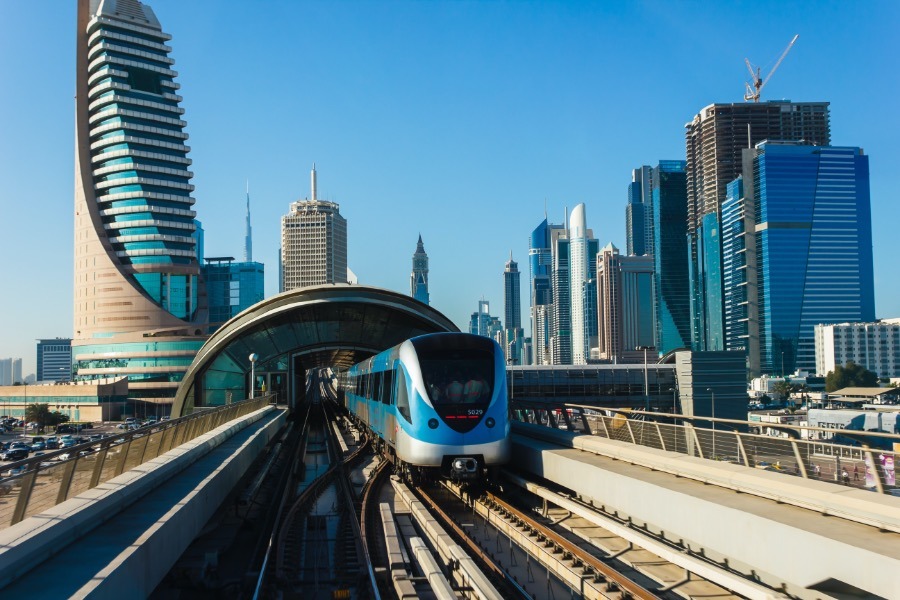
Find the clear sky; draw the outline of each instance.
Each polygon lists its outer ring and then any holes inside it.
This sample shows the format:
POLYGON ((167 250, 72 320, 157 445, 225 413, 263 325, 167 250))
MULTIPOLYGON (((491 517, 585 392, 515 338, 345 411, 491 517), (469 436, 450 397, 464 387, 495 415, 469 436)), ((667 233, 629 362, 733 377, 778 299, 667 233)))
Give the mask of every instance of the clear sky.
MULTIPOLYGON (((309 169, 318 166, 318 197, 338 202, 348 222, 349 265, 362 283, 408 292, 411 258, 420 232, 430 259, 431 303, 464 329, 481 296, 490 301, 492 314, 502 316, 502 271, 511 250, 522 271, 523 300, 527 299, 527 237, 548 210, 551 221, 562 222, 565 209, 585 201, 588 224, 602 244, 613 242, 623 250, 626 191, 632 168, 666 159, 685 159, 684 126, 707 103, 741 101, 747 74, 745 56, 768 72, 795 33, 799 40, 763 92, 763 98, 831 102, 832 144, 862 146, 870 158, 877 317, 900 317, 900 279, 897 267, 897 175, 900 164, 900 86, 898 76, 900 2, 851 2, 383 2, 156 0, 149 2, 171 40, 190 137, 197 211, 206 231, 206 255, 242 257, 246 180, 250 182, 256 260, 266 263, 266 295, 276 293, 280 219, 292 201, 309 196, 309 169)), ((0 357, 23 356, 25 374, 35 371, 35 338, 72 336, 75 0, 42 3, 0 0, 0 273, 0 357)))

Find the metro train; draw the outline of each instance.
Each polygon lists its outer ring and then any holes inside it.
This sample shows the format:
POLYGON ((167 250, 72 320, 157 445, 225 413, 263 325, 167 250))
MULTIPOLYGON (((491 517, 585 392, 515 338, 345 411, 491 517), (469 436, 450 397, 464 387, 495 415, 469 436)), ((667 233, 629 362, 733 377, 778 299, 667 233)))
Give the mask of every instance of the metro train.
POLYGON ((351 367, 341 378, 344 404, 355 420, 374 433, 378 449, 394 462, 397 472, 411 478, 437 475, 464 482, 470 482, 490 478, 496 467, 509 461, 511 449, 504 353, 499 345, 489 338, 464 333, 435 333, 412 338, 351 367))

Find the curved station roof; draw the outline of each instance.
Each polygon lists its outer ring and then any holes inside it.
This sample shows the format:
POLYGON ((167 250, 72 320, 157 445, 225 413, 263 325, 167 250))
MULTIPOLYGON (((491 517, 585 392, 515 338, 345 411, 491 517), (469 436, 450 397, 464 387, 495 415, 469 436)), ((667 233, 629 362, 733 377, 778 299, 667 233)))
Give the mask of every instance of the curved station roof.
POLYGON ((251 369, 249 355, 258 354, 256 372, 290 372, 292 363, 299 360, 304 369, 323 367, 346 368, 380 351, 421 334, 459 330, 450 320, 438 311, 406 295, 380 288, 343 284, 327 284, 288 291, 262 301, 234 317, 214 333, 199 351, 186 373, 176 395, 172 411, 172 417, 188 414, 196 407, 221 405, 243 397, 246 389, 246 375, 251 369))

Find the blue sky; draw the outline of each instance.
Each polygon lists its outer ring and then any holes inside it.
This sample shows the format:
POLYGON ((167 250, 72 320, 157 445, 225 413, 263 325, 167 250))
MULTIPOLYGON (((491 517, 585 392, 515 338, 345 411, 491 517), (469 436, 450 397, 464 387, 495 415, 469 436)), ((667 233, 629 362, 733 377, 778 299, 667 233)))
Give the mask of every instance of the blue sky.
MULTIPOLYGON (((870 158, 877 317, 900 317, 900 279, 895 265, 896 185, 900 124, 898 71, 900 3, 864 2, 237 2, 225 0, 156 0, 149 3, 170 35, 192 148, 196 209, 205 226, 207 255, 242 256, 245 182, 250 180, 254 233, 254 258, 266 264, 267 295, 277 292, 277 255, 280 219, 292 201, 309 195, 309 167, 317 163, 319 197, 339 202, 349 228, 349 265, 363 283, 408 292, 412 256, 420 232, 429 255, 431 303, 463 328, 481 296, 491 301, 492 314, 502 315, 502 270, 511 250, 523 271, 523 300, 527 283, 527 234, 543 218, 545 203, 552 221, 562 222, 565 208, 585 201, 588 225, 600 240, 624 248, 625 197, 631 169, 663 159, 684 159, 683 125, 708 103, 741 101, 747 74, 744 57, 768 71, 795 33, 801 37, 763 92, 763 98, 831 102, 832 143, 862 146, 870 158)), ((0 296, 0 357, 22 356, 26 373, 34 371, 36 338, 72 335, 75 0, 46 4, 0 0, 0 249, 3 292, 0 296)))

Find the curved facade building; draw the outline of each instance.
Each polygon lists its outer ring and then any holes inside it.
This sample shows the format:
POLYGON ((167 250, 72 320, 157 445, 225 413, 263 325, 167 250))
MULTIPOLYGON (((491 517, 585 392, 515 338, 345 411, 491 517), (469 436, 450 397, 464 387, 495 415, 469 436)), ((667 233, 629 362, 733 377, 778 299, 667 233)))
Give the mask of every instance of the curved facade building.
POLYGON ((77 380, 128 375, 130 398, 170 399, 205 337, 207 314, 198 265, 193 189, 183 120, 168 39, 151 9, 136 0, 78 0, 76 88, 75 267, 73 364, 77 380))

